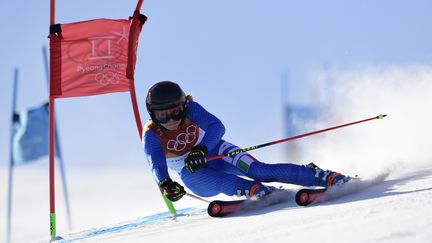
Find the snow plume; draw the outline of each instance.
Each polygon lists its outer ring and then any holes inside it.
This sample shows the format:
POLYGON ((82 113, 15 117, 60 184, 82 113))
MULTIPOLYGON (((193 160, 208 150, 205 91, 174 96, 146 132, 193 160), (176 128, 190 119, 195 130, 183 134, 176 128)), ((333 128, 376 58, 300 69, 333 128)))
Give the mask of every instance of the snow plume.
POLYGON ((403 171, 425 166, 432 165, 432 66, 413 66, 371 67, 365 67, 342 71, 326 71, 319 75, 325 75, 325 79, 331 80, 329 106, 327 111, 320 121, 315 124, 317 129, 372 117, 381 114, 389 114, 382 120, 375 120, 349 127, 336 130, 319 137, 318 141, 308 145, 308 156, 312 155, 319 165, 350 174, 354 173, 362 175, 374 175, 391 171, 394 172, 403 171), (318 162, 317 158, 323 162, 318 162))

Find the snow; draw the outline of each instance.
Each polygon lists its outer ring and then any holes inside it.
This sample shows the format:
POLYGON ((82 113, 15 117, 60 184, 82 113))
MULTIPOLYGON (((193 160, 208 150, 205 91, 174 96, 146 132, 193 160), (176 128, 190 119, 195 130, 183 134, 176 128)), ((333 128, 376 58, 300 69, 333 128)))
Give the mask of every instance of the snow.
MULTIPOLYGON (((172 242, 177 240, 191 242, 315 242, 358 242, 428 242, 432 234, 430 230, 432 222, 432 187, 430 187, 432 180, 432 167, 416 171, 389 178, 385 181, 360 192, 314 206, 305 208, 296 206, 293 201, 280 204, 263 209, 227 218, 211 218, 204 212, 179 217, 175 219, 167 219, 140 227, 122 230, 118 232, 102 234, 96 237, 90 237, 79 242, 172 242)), ((81 233, 65 235, 65 239, 72 239, 81 233)))
MULTIPOLYGON (((175 204, 180 213, 184 210, 184 215, 174 218, 154 214, 166 211, 162 202, 157 193, 146 194, 145 201, 153 203, 143 203, 139 195, 134 198, 121 198, 122 194, 121 190, 111 188, 99 189, 100 194, 95 195, 96 199, 88 198, 91 188, 86 188, 80 183, 86 183, 88 179, 85 175, 78 177, 69 184, 78 184, 81 191, 80 198, 72 197, 72 206, 74 229, 70 231, 66 229, 65 213, 62 204, 62 200, 58 200, 58 235, 63 237, 67 242, 169 242, 186 240, 190 242, 304 242, 332 242, 336 239, 343 242, 428 242, 432 234, 430 230, 432 222, 432 168, 428 166, 410 171, 394 172, 384 181, 354 194, 306 208, 295 205, 294 200, 226 218, 212 218, 206 215, 206 203, 187 197, 175 204), (106 196, 106 190, 112 190, 112 194, 106 196), (147 208, 140 212, 140 208, 147 208), (120 198, 114 197, 119 194, 120 198)), ((22 193, 17 191, 15 196, 13 233, 12 242, 48 242, 49 236, 48 207, 47 200, 33 200, 38 198, 37 193, 22 193)), ((34 173, 31 177, 33 188, 46 187, 43 173, 34 173)), ((131 187, 125 180, 116 180, 119 188, 135 191, 144 192, 144 188, 131 187)), ((106 182, 101 180, 99 186, 106 182)), ((61 199, 61 193, 56 194, 61 199)))

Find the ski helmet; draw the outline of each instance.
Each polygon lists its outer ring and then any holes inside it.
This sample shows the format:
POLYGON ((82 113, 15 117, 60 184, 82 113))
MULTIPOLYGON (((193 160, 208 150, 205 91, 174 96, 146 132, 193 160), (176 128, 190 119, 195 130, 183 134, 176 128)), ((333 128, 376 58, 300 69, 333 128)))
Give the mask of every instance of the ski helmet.
POLYGON ((170 81, 162 81, 153 85, 149 90, 147 94, 146 100, 146 104, 147 110, 149 114, 154 122, 158 123, 158 121, 155 117, 154 110, 165 110, 176 107, 180 105, 182 106, 181 113, 179 117, 182 119, 186 116, 186 98, 185 94, 178 84, 170 81))

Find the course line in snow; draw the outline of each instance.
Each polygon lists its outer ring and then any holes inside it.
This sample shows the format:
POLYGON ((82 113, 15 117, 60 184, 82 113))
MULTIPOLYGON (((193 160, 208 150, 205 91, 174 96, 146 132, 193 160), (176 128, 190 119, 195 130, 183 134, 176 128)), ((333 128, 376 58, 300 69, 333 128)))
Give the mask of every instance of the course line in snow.
POLYGON ((191 208, 186 208, 177 210, 177 215, 173 216, 168 212, 160 213, 144 217, 134 220, 112 226, 98 228, 93 230, 85 231, 78 233, 74 233, 67 235, 61 240, 57 240, 54 242, 62 243, 66 243, 78 241, 113 233, 119 232, 121 231, 134 229, 160 222, 167 219, 173 219, 184 216, 188 216, 196 213, 200 213, 205 212, 201 209, 191 208))

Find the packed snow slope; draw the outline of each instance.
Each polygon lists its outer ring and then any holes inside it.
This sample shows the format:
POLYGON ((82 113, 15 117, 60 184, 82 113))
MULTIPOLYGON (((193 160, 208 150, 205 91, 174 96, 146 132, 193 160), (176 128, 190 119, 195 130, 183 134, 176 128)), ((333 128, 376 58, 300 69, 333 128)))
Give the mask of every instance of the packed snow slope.
POLYGON ((184 209, 177 218, 167 218, 162 215, 133 220, 115 225, 64 235, 64 242, 190 242, 317 242, 372 242, 429 242, 432 236, 430 229, 432 225, 432 167, 409 172, 405 172, 395 176, 390 175, 385 181, 354 194, 306 208, 297 206, 292 201, 245 213, 226 218, 211 218, 202 210, 196 210, 184 209))

